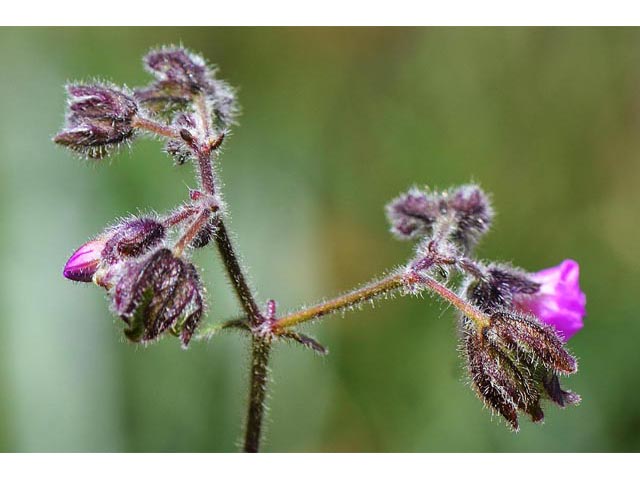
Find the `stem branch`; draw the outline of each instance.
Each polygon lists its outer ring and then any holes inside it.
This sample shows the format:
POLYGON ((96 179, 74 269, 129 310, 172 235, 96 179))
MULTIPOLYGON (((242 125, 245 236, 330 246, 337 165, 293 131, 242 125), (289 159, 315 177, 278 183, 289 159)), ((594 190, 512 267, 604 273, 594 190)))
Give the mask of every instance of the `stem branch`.
POLYGON ((215 238, 220 254, 233 286, 244 310, 248 317, 251 325, 257 326, 261 319, 260 309, 257 305, 250 287, 240 265, 226 228, 224 223, 219 216, 216 222, 216 231, 215 238))
POLYGON ((136 115, 134 118, 132 123, 134 127, 139 128, 148 132, 161 136, 174 139, 179 139, 180 137, 178 133, 175 129, 170 126, 142 116, 136 115))
POLYGON ((251 377, 249 400, 246 429, 245 433, 244 452, 249 453, 257 453, 259 450, 265 406, 265 401, 268 379, 268 363, 271 346, 270 341, 255 335, 252 339, 252 354, 251 377))
POLYGON ((395 273, 349 293, 340 296, 334 299, 323 302, 311 307, 291 313, 278 319, 272 326, 272 331, 276 332, 281 331, 301 323, 327 315, 343 309, 348 308, 402 287, 405 283, 408 277, 403 273, 395 273))

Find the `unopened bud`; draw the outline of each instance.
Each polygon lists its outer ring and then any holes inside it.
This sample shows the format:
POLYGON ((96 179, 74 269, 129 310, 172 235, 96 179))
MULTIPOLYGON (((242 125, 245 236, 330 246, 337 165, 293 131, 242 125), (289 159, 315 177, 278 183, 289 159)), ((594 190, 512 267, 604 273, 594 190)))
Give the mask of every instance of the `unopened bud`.
POLYGON ((386 208, 387 217, 391 225, 392 232, 400 239, 409 239, 426 236, 431 234, 434 223, 445 207, 445 205, 438 196, 426 193, 414 187, 407 193, 400 196, 389 203, 386 208))
POLYGON ((448 194, 448 199, 447 204, 449 209, 454 212, 457 225, 452 236, 467 250, 475 245, 482 235, 488 231, 491 225, 494 213, 487 196, 477 185, 465 185, 455 189, 448 194))
POLYGON ((161 243, 165 236, 165 227, 159 222, 152 218, 143 217, 130 220, 124 222, 111 229, 112 233, 105 246, 103 258, 107 264, 114 264, 126 257, 137 257, 148 251, 161 243))
POLYGON ((541 399, 548 398, 561 406, 579 402, 579 396, 561 389, 558 378, 559 373, 569 374, 577 371, 577 362, 564 348, 562 341, 551 327, 539 323, 536 319, 514 311, 499 311, 492 314, 489 325, 478 327, 463 315, 461 325, 463 346, 472 383, 479 397, 493 410, 503 416, 514 430, 518 430, 518 410, 528 414, 534 422, 542 421, 544 417, 540 404, 541 399))
POLYGON ((157 80, 147 87, 136 90, 135 94, 137 99, 150 109, 162 112, 169 112, 177 106, 185 105, 192 101, 197 94, 203 94, 211 106, 216 122, 223 127, 232 123, 237 110, 235 95, 232 89, 225 83, 215 78, 215 69, 208 66, 202 57, 180 47, 168 47, 157 50, 153 50, 144 57, 144 66, 157 80))
POLYGON ((105 246, 105 241, 100 239, 89 241, 76 250, 64 266, 63 275, 70 280, 81 282, 91 282, 99 266, 103 250, 105 246))
POLYGON ((101 158, 108 154, 111 148, 131 138, 134 133, 133 120, 139 108, 135 99, 121 90, 114 87, 99 84, 85 85, 72 84, 67 87, 69 102, 66 127, 54 138, 55 142, 92 158, 101 158))
POLYGON ((114 310, 128 326, 124 333, 132 342, 150 342, 168 329, 171 329, 180 335, 183 346, 187 346, 198 324, 204 308, 201 284, 195 266, 176 257, 167 249, 161 249, 140 262, 133 261, 125 266, 125 270, 112 292, 114 310))

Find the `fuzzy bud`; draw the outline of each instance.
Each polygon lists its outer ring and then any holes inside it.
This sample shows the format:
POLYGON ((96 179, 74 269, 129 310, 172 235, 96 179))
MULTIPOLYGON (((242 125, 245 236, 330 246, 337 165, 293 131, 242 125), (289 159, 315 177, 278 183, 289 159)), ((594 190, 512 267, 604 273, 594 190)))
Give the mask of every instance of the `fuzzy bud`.
POLYGON ((55 142, 87 156, 91 158, 100 159, 107 155, 113 147, 126 141, 134 135, 133 120, 138 110, 138 104, 134 98, 118 88, 99 84, 84 85, 72 84, 67 87, 69 98, 69 103, 67 115, 67 122, 63 130, 53 138, 55 142))
POLYGON ((467 185, 440 193, 428 193, 415 188, 391 201, 386 208, 387 217, 391 225, 391 230, 399 239, 410 239, 434 236, 438 234, 462 247, 465 251, 469 251, 477 242, 482 235, 487 232, 491 224, 493 212, 487 197, 481 189, 474 185, 467 185))
POLYGON ((136 98, 150 109, 163 113, 178 109, 192 101, 195 95, 203 94, 210 103, 215 116, 215 120, 222 126, 226 126, 232 123, 237 110, 234 92, 227 84, 215 78, 215 69, 209 67, 201 56, 180 47, 169 47, 149 52, 144 59, 144 66, 157 80, 147 87, 136 90, 136 98))
POLYGON ((391 230, 399 239, 411 239, 426 236, 432 233, 433 224, 446 206, 437 195, 428 194, 416 188, 412 188, 409 192, 398 197, 388 204, 386 208, 387 217, 391 225, 391 230))
POLYGON ((484 233, 488 231, 491 225, 494 213, 487 196, 478 186, 472 185, 466 185, 455 189, 449 193, 447 200, 447 206, 451 211, 455 212, 456 226, 453 233, 454 239, 458 241, 467 251, 475 245, 484 233))
POLYGON ((162 242, 165 237, 165 227, 154 218, 143 217, 125 221, 111 229, 111 235, 106 243, 102 256, 103 260, 108 264, 114 264, 128 257, 137 257, 147 252, 162 242))
POLYGON ((479 327, 466 317, 462 317, 461 327, 463 347, 466 357, 470 378, 478 396, 493 410, 503 416, 514 430, 518 430, 518 410, 528 414, 534 422, 543 421, 544 415, 539 402, 546 398, 561 406, 578 403, 580 398, 576 394, 562 390, 557 375, 575 373, 577 369, 577 361, 565 349, 563 343, 553 328, 540 323, 533 317, 514 311, 506 310, 495 312, 491 315, 489 324, 479 327))
POLYGON ((88 242, 83 245, 74 252, 65 265, 63 271, 63 275, 70 280, 81 282, 91 282, 100 264, 102 253, 105 247, 105 241, 101 239, 97 239, 88 242))
POLYGON ((199 322, 204 309, 202 288, 198 274, 194 266, 177 257, 168 249, 161 249, 139 262, 133 261, 126 265, 121 277, 112 292, 114 310, 128 326, 125 330, 125 334, 130 341, 145 343, 153 340, 170 328, 180 336, 183 347, 187 346, 199 322))

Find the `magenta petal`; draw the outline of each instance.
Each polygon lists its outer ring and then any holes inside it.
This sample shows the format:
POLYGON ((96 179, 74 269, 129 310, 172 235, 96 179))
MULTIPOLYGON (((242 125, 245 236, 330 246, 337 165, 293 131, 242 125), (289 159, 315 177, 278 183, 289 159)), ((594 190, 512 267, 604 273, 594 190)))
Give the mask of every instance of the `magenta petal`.
POLYGON ((94 275, 99 265, 102 251, 104 247, 104 241, 98 240, 94 240, 84 244, 77 250, 73 254, 66 263, 63 271, 63 275, 70 280, 82 282, 91 282, 94 275))
POLYGON ((583 318, 586 314, 586 295, 581 290, 579 284, 579 264, 573 260, 567 259, 559 265, 531 274, 531 279, 541 284, 537 294, 529 295, 520 295, 515 300, 516 306, 523 311, 534 314, 540 321, 554 327, 565 342, 583 327, 583 318))

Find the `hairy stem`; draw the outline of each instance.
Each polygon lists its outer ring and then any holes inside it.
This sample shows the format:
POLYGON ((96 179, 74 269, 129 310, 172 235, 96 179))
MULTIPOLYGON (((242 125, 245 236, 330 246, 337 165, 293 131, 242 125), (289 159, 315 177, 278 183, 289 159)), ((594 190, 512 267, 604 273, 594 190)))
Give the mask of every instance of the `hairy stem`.
POLYGON ((184 250, 205 226, 209 220, 212 213, 210 209, 204 209, 195 219, 176 244, 174 248, 174 252, 178 257, 182 254, 184 250))
POLYGON ((260 310, 256 303, 251 289, 239 263, 238 259, 230 239, 225 225, 221 218, 216 219, 216 231, 215 238, 217 246, 230 279, 242 306, 249 319, 251 325, 256 326, 261 322, 261 317, 260 310))
POLYGON ((269 340, 255 335, 252 339, 252 359, 249 401, 244 446, 244 452, 251 453, 256 453, 259 451, 265 406, 265 402, 268 380, 268 364, 271 345, 269 340))
POLYGON ((420 275, 418 282, 425 286, 430 290, 435 293, 448 302, 468 317, 478 325, 478 327, 486 327, 489 323, 489 317, 471 304, 460 297, 448 288, 431 277, 424 275, 420 275))
MULTIPOLYGON (((268 366, 270 347, 270 340, 258 335, 257 329, 265 320, 258 307, 251 289, 241 267, 225 225, 221 215, 216 220, 216 231, 215 238, 217 246, 230 279, 244 311, 248 317, 252 339, 252 353, 251 376, 248 411, 244 447, 244 452, 258 452, 259 448, 264 414, 266 393, 268 381, 268 366)), ((211 138, 211 119, 212 113, 203 94, 196 97, 196 111, 200 118, 202 125, 203 134, 197 143, 192 143, 195 147, 198 163, 198 169, 203 190, 212 197, 215 193, 215 180, 212 162, 212 155, 220 145, 224 138, 224 133, 216 138, 211 138)))
POLYGON ((204 151, 198 152, 198 164, 201 182, 203 190, 208 194, 213 195, 215 194, 215 182, 213 173, 213 169, 211 159, 211 153, 207 147, 204 151))
POLYGON ((161 136, 169 138, 176 139, 180 138, 179 133, 175 129, 170 126, 156 121, 148 118, 138 115, 133 118, 133 126, 142 130, 161 136))
POLYGON ((400 288, 405 284, 407 277, 405 273, 395 273, 367 285, 354 291, 305 309, 294 312, 279 318, 272 326, 272 331, 276 332, 281 331, 301 323, 315 319, 335 312, 341 310, 352 307, 400 288))
POLYGON ((443 284, 426 275, 409 270, 408 272, 401 272, 390 275, 351 292, 327 301, 322 302, 314 306, 294 312, 279 318, 271 326, 271 331, 276 334, 299 324, 342 310, 356 306, 371 299, 382 296, 406 286, 419 285, 427 288, 451 304, 475 322, 481 327, 488 325, 489 317, 463 299, 443 284))
POLYGON ((181 223, 185 221, 190 218, 198 212, 198 208, 194 206, 190 205, 184 205, 166 217, 162 219, 163 226, 168 227, 172 227, 181 223))

